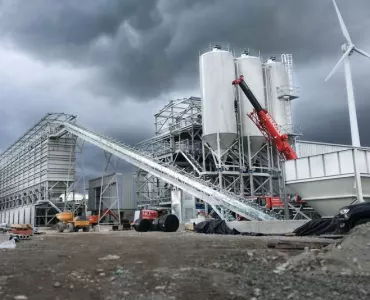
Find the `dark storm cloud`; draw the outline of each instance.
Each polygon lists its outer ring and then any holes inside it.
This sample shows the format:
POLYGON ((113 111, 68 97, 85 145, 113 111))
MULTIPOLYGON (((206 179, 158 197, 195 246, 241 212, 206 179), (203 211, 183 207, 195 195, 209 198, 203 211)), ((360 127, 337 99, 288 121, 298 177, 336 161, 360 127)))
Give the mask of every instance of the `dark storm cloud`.
MULTIPOLYGON (((0 23, 0 31, 22 48, 43 60, 67 60, 75 64, 94 65, 101 70, 90 87, 97 93, 110 95, 121 99, 127 95, 142 100, 147 100, 171 89, 182 89, 184 83, 195 89, 198 85, 197 70, 198 66, 197 55, 210 41, 230 43, 233 48, 239 50, 246 47, 261 51, 262 55, 279 54, 287 51, 293 53, 298 66, 320 59, 340 54, 338 47, 342 41, 341 35, 331 1, 317 0, 254 1, 236 0, 231 1, 169 0, 156 1, 104 0, 88 2, 70 0, 66 1, 35 0, 37 1, 3 1, 0 23)), ((338 1, 348 24, 367 15, 370 5, 369 1, 361 0, 354 6, 345 1, 338 1)), ((366 27, 362 27, 357 24, 353 33, 353 39, 361 40, 366 27)))
MULTIPOLYGON (((228 43, 238 53, 245 48, 250 48, 255 55, 260 51, 263 58, 284 53, 292 53, 302 97, 294 102, 294 118, 296 123, 302 125, 305 139, 343 143, 350 143, 344 79, 341 70, 325 84, 324 79, 341 56, 340 45, 344 42, 331 0, 231 0, 227 1, 219 0, 96 0, 87 2, 70 0, 59 1, 45 0, 22 1, 18 0, 2 0, 0 4, 0 44, 2 39, 10 42, 24 53, 46 64, 65 62, 75 68, 93 68, 94 72, 84 88, 95 95, 116 101, 109 104, 115 113, 117 100, 131 100, 143 103, 143 108, 122 112, 122 119, 114 118, 107 120, 108 109, 103 118, 92 118, 85 111, 86 104, 80 104, 76 95, 75 113, 81 116, 82 124, 128 143, 133 144, 152 135, 153 119, 142 120, 126 119, 129 114, 136 116, 155 107, 149 105, 149 101, 167 93, 176 93, 186 97, 192 90, 199 96, 198 56, 211 42, 228 43)), ((366 0, 349 1, 337 0, 352 38, 357 46, 370 53, 370 37, 368 31, 370 24, 370 2, 366 0)), ((351 58, 362 143, 370 147, 370 136, 365 129, 369 126, 367 117, 369 94, 367 79, 370 68, 370 62, 353 54, 351 58)), ((100 171, 100 162, 94 159, 96 150, 86 157, 89 167, 95 166, 100 171)), ((16 130, 9 129, 6 139, 10 139, 13 133, 18 136, 28 128, 16 125, 16 130)), ((28 113, 27 118, 40 119, 39 115, 28 113)), ((8 117, 14 123, 17 115, 13 115, 8 117)), ((93 105, 101 101, 97 96, 93 105)), ((57 109, 63 107, 58 103, 57 109)))

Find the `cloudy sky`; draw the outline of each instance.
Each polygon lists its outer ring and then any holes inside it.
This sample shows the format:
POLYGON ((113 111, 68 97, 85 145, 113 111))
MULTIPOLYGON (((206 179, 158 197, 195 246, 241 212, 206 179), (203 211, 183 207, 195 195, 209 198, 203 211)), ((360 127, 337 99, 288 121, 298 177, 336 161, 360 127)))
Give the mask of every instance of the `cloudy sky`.
MULTIPOLYGON (((153 134, 154 113, 171 99, 190 96, 199 96, 198 54, 212 42, 228 43, 234 49, 250 48, 256 55, 259 50, 264 58, 283 53, 293 53, 295 69, 302 96, 294 102, 294 123, 301 125, 304 133, 304 139, 346 144, 351 143, 343 73, 342 67, 327 83, 323 81, 341 55, 340 45, 344 42, 331 0, 108 0, 81 1, 71 0, 0 0, 0 153, 4 150, 19 136, 47 112, 64 112, 78 115, 78 123, 132 144, 149 137, 153 134)), ((370 61, 355 54, 351 58, 362 146, 370 146, 369 118, 370 106, 369 82, 370 61)), ((370 0, 336 0, 352 38, 359 48, 370 53, 370 0)), ((90 173, 102 166, 98 162, 103 153, 88 146, 87 165, 90 173)))

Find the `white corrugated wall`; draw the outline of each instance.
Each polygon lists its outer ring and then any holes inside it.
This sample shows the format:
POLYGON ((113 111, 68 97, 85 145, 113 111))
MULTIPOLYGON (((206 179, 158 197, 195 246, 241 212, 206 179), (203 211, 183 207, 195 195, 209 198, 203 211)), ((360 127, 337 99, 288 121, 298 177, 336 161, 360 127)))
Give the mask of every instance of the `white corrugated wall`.
POLYGON ((24 215, 24 207, 22 207, 18 209, 19 216, 18 219, 18 223, 21 224, 25 224, 24 215))
POLYGON ((296 144, 296 148, 298 156, 299 157, 304 157, 322 154, 334 152, 342 150, 345 150, 351 147, 351 146, 335 144, 330 144, 313 142, 309 141, 297 141, 296 144))
POLYGON ((27 206, 10 209, 4 210, 5 211, 0 211, 0 223, 17 224, 30 224, 34 225, 34 216, 35 206, 33 205, 27 205, 27 206))
POLYGON ((124 173, 123 175, 122 196, 122 209, 136 209, 137 205, 136 204, 136 195, 134 181, 133 174, 131 173, 124 173))

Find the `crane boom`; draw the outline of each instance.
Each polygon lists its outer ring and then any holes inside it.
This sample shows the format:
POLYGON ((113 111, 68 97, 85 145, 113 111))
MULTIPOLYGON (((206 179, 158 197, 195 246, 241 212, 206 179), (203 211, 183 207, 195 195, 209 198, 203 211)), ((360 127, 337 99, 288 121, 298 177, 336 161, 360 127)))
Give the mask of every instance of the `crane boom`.
POLYGON ((248 115, 257 126, 265 137, 274 144, 277 150, 283 155, 286 160, 292 160, 298 158, 297 155, 288 142, 288 136, 285 134, 281 134, 278 128, 277 124, 267 110, 263 109, 263 108, 244 80, 243 74, 240 77, 232 82, 233 85, 238 85, 242 90, 254 108, 254 111, 248 114, 248 115))

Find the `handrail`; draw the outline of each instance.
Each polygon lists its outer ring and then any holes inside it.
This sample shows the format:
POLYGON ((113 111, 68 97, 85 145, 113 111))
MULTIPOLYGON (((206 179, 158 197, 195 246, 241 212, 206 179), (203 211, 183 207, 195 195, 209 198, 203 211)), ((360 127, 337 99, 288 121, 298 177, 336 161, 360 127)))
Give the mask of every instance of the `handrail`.
POLYGON ((53 121, 52 123, 57 124, 62 126, 61 130, 65 130, 121 158, 175 186, 194 196, 203 200, 211 205, 217 205, 226 210, 229 210, 242 216, 252 220, 271 220, 280 219, 279 215, 260 206, 251 200, 248 200, 236 195, 184 171, 176 166, 164 163, 153 156, 123 143, 98 133, 93 132, 81 126, 65 121, 53 121))

